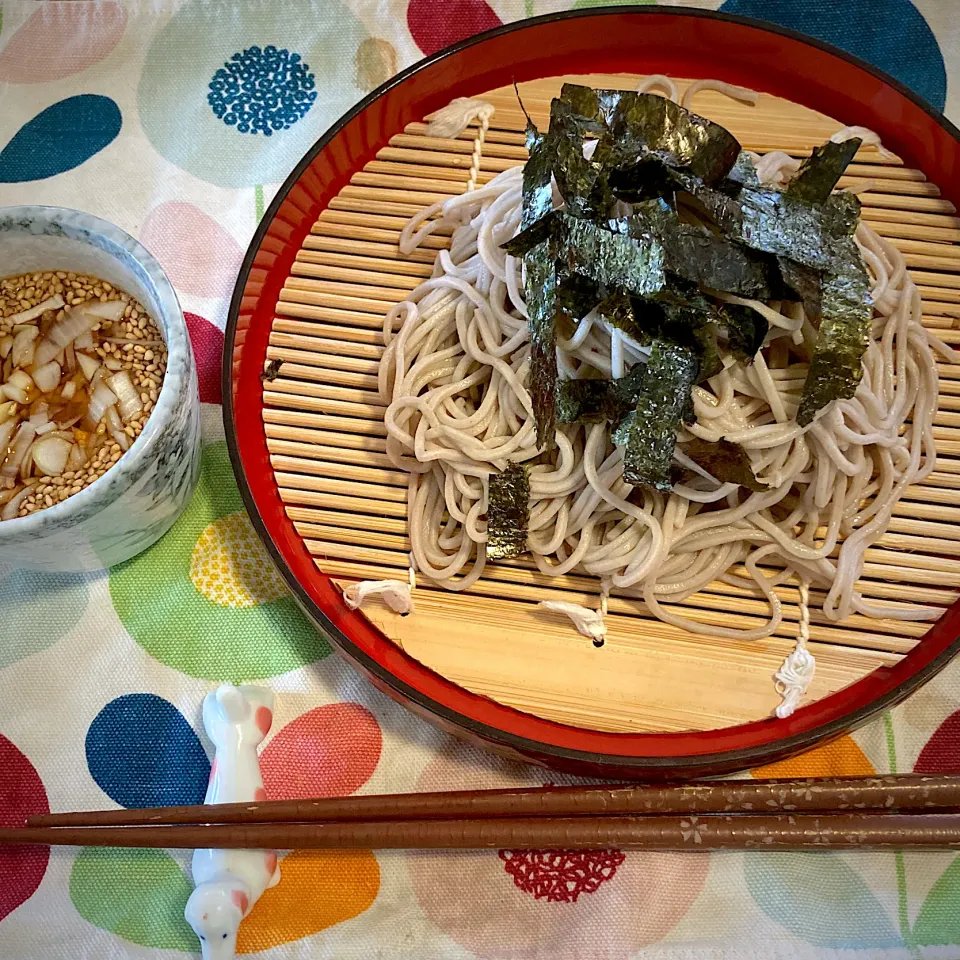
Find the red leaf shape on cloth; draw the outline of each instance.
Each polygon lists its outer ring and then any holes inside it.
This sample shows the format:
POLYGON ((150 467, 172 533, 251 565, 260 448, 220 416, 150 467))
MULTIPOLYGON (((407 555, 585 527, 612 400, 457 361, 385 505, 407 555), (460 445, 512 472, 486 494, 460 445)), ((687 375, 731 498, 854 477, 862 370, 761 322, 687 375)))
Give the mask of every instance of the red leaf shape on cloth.
POLYGON ((353 793, 369 779, 378 764, 382 745, 381 732, 376 720, 366 708, 354 702, 340 702, 319 707, 307 712, 288 724, 267 743, 260 756, 260 766, 269 799, 306 799, 316 797, 344 796, 353 793))
MULTIPOLYGON (((30 815, 50 812, 45 787, 32 764, 15 745, 0 735, 0 826, 22 826, 25 818, 30 815)), ((49 847, 33 846, 9 846, 0 851, 0 921, 32 896, 42 881, 50 855, 49 847)))
POLYGON ((55 81, 84 70, 106 57, 122 37, 126 27, 127 15, 123 4, 118 2, 42 5, 10 38, 0 53, 0 82, 17 83, 41 83, 55 81))
POLYGON ((205 403, 222 404, 221 377, 221 363, 224 344, 224 335, 216 326, 198 314, 186 312, 184 314, 197 365, 200 400, 205 403))
POLYGON ((407 12, 408 27, 415 41, 425 55, 429 55, 451 44, 502 24, 498 16, 484 0, 410 0, 407 12))
POLYGON ((914 772, 925 774, 960 773, 960 711, 955 711, 938 728, 922 750, 914 766, 914 772))

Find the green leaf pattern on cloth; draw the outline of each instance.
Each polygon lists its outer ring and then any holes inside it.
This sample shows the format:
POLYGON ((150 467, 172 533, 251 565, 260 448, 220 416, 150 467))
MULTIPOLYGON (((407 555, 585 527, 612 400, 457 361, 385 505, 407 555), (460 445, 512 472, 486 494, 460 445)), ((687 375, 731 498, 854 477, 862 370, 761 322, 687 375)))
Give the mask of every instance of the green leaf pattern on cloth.
POLYGON ((960 858, 956 858, 933 886, 922 906, 913 928, 913 940, 918 945, 937 945, 960 944, 960 858))
POLYGON ((87 921, 124 939, 143 946, 193 952, 197 946, 197 938, 183 916, 184 907, 193 887, 182 868, 163 850, 88 848, 77 856, 70 879, 70 895, 77 912, 87 921))
POLYGON ((204 447, 198 489, 184 514, 165 537, 147 551, 110 571, 110 591, 117 615, 137 643, 158 660, 193 677, 237 682, 279 675, 328 656, 331 646, 306 619, 284 586, 246 516, 223 441, 204 447))

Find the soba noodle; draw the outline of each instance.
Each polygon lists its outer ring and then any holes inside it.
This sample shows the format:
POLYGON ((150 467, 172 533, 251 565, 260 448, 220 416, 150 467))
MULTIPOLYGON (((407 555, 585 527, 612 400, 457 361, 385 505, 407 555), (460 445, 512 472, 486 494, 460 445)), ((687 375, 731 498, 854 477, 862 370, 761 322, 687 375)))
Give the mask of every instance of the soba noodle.
MULTIPOLYGON (((555 450, 545 455, 538 447, 528 380, 530 346, 520 261, 500 249, 520 224, 522 168, 516 166, 476 190, 427 209, 407 224, 400 247, 408 253, 440 224, 454 226, 450 251, 440 251, 432 276, 386 315, 379 387, 386 409, 387 455, 393 464, 409 472, 408 517, 413 562, 419 574, 450 590, 467 590, 484 574, 488 477, 513 462, 530 465, 528 553, 542 574, 586 573, 599 578, 603 589, 641 598, 653 616, 695 633, 740 639, 764 638, 777 630, 783 615, 775 587, 792 578, 824 590, 823 614, 836 622, 854 613, 909 620, 936 619, 940 608, 865 599, 857 586, 866 550, 882 536, 906 487, 927 477, 936 464, 932 422, 939 394, 934 353, 953 354, 922 327, 920 297, 898 249, 862 222, 855 236, 871 276, 875 315, 872 339, 863 358, 863 377, 854 398, 830 403, 807 428, 797 425, 796 415, 816 333, 799 303, 761 303, 721 294, 718 298, 754 307, 771 322, 767 344, 750 366, 725 356, 723 371, 693 391, 697 422, 680 430, 674 459, 697 475, 666 494, 629 485, 622 477, 623 450, 612 445, 608 424, 557 426, 555 450), (740 631, 685 616, 676 606, 717 579, 762 594, 770 609, 764 624, 740 631), (756 476, 770 489, 759 493, 718 481, 684 454, 684 443, 694 437, 735 441, 747 450, 756 476)), ((556 350, 560 377, 575 378, 589 370, 617 378, 647 358, 648 350, 591 312, 556 350)), ((752 157, 762 182, 779 185, 797 170, 798 162, 782 152, 752 157)), ((652 77, 646 83, 676 97, 676 88, 668 78, 652 77)), ((750 92, 733 87, 729 95, 749 101, 750 92)))

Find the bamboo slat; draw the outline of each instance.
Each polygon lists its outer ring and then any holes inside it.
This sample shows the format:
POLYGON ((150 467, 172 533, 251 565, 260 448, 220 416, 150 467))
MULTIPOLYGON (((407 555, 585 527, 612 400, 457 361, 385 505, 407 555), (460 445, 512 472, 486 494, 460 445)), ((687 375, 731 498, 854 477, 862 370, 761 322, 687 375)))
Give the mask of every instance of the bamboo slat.
MULTIPOLYGON (((474 147, 475 127, 454 138, 427 138, 425 123, 413 123, 397 134, 321 213, 283 285, 266 356, 281 363, 278 377, 264 386, 264 424, 274 477, 288 516, 320 569, 341 581, 407 577, 406 475, 392 466, 385 453, 384 407, 376 392, 384 315, 431 272, 436 252, 449 246, 450 228, 438 230, 411 256, 401 256, 397 244, 406 220, 425 206, 465 191, 474 147)), ((404 651, 467 689, 540 716, 593 729, 620 731, 704 730, 767 717, 778 701, 771 679, 796 639, 799 614, 795 586, 777 587, 785 618, 772 638, 748 643, 689 633, 652 619, 638 599, 616 593, 609 599, 608 642, 597 650, 564 620, 537 607, 538 600, 555 599, 597 606, 598 582, 590 576, 547 577, 524 559, 491 565, 470 592, 451 594, 426 582, 417 583, 415 615, 402 618, 375 601, 363 612, 404 651)), ((941 398, 934 429, 939 455, 937 470, 901 500, 886 534, 867 552, 860 588, 877 606, 916 603, 948 607, 960 584, 960 356, 957 363, 940 362, 941 398)), ((960 216, 922 172, 862 147, 842 183, 870 187, 862 196, 864 219, 902 251, 924 298, 924 324, 948 343, 960 345, 960 216)), ((811 595, 811 647, 819 666, 808 700, 829 695, 880 667, 893 665, 919 642, 929 624, 853 616, 840 624, 825 619, 822 591, 811 595)), ((779 149, 803 158, 842 124, 805 108, 764 94, 751 108, 706 90, 696 97, 695 110, 724 124, 751 150, 779 149)), ((497 107, 480 161, 478 184, 524 161, 523 118, 511 87, 481 95, 497 107)), ((751 628, 766 619, 766 605, 754 594, 734 584, 717 583, 679 605, 681 614, 708 625, 751 628)), ((524 105, 541 124, 564 77, 519 85, 524 105)), ((631 87, 637 78, 612 75, 579 78, 595 86, 631 87)))

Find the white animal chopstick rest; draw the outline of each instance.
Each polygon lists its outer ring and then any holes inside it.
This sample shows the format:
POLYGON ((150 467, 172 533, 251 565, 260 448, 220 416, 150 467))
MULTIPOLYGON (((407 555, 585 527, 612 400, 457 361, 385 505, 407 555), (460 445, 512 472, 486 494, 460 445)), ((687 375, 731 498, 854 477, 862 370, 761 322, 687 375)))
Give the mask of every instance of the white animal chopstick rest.
MULTIPOLYGON (((239 925, 265 890, 279 883, 280 875, 276 851, 197 849, 193 855, 192 869, 195 888, 186 905, 185 918, 200 938, 203 960, 231 960, 234 956, 239 925)), ((272 722, 273 693, 266 688, 225 684, 206 696, 203 705, 204 730, 216 748, 205 800, 207 804, 265 800, 266 795, 260 770, 257 749, 269 730, 272 722)))

